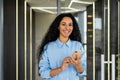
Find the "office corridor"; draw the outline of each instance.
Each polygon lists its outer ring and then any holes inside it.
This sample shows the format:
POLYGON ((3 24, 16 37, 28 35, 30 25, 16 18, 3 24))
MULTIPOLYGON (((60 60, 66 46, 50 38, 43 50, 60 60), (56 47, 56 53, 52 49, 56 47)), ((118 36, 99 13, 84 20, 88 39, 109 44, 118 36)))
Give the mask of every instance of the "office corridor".
POLYGON ((42 80, 41 76, 39 74, 38 69, 38 61, 39 63, 38 56, 38 48, 41 42, 43 37, 47 31, 48 28, 51 23, 58 14, 63 13, 68 13, 68 12, 73 14, 79 25, 79 29, 81 30, 82 40, 83 45, 87 54, 87 76, 83 78, 85 79, 83 80, 120 80, 120 0, 9 0, 11 1, 5 0, 0 0, 0 80, 42 80))

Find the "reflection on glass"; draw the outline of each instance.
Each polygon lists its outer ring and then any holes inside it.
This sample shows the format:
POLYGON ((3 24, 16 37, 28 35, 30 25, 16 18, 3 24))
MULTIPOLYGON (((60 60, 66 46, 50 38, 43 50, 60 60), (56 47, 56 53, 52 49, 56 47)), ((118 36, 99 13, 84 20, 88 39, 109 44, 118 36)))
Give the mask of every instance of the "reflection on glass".
POLYGON ((102 1, 97 1, 95 7, 96 8, 95 13, 95 74, 96 72, 95 79, 97 80, 101 80, 101 65, 100 67, 101 59, 101 54, 103 54, 103 51, 102 50, 104 49, 103 45, 104 43, 103 38, 104 40, 103 36, 104 38, 103 33, 104 35, 103 31, 104 33, 104 27, 103 29, 102 22, 103 22, 102 19, 102 13, 101 15, 102 11, 102 3, 101 5, 102 1))
POLYGON ((101 50, 102 46, 101 44, 102 40, 101 42, 102 37, 101 39, 102 26, 100 25, 102 25, 101 20, 101 18, 96 18, 95 20, 97 24, 96 23, 95 34, 95 45, 96 49, 95 47, 96 54, 95 52, 96 56, 95 61, 96 63, 95 68, 96 66, 95 70, 96 68, 96 80, 101 80, 101 66, 100 65, 101 61, 100 58, 101 60, 102 48, 101 50))

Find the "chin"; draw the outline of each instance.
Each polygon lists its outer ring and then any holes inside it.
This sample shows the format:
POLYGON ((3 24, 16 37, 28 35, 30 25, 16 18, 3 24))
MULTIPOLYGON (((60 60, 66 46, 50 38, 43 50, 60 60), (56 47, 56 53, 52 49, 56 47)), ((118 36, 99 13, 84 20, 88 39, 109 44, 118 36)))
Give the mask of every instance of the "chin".
POLYGON ((64 36, 64 38, 69 38, 69 36, 64 36))

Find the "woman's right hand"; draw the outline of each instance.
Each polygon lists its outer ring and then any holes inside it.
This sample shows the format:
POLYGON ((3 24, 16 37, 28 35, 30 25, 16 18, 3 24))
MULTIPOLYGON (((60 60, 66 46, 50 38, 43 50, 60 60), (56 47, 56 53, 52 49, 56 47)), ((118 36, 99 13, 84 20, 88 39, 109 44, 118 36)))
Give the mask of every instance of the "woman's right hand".
POLYGON ((68 57, 64 58, 64 60, 62 62, 61 69, 64 70, 67 68, 70 62, 70 57, 68 57))
POLYGON ((61 67, 56 68, 51 70, 50 72, 50 76, 54 76, 58 74, 62 71, 65 70, 70 62, 70 57, 68 57, 64 58, 64 60, 62 62, 62 63, 61 67))

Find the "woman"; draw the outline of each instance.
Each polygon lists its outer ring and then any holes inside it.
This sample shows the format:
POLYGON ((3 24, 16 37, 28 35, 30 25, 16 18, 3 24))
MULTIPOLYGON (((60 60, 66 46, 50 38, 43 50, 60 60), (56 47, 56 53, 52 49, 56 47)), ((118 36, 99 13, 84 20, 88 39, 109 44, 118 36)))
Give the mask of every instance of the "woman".
POLYGON ((64 13, 57 16, 53 22, 48 30, 48 31, 42 42, 40 49, 40 55, 42 55, 41 59, 39 63, 39 73, 42 75, 40 76, 46 80, 79 80, 79 77, 82 77, 86 75, 86 54, 82 46, 81 41, 81 37, 77 22, 76 21, 72 14, 68 13, 64 13), (75 50, 81 50, 82 52, 82 54, 80 55, 76 55, 76 59, 75 60, 72 56, 75 50))

